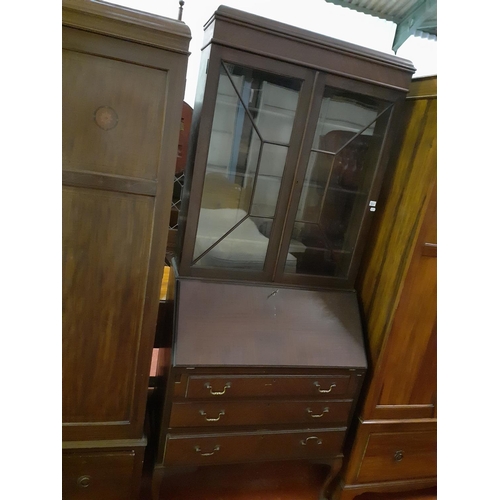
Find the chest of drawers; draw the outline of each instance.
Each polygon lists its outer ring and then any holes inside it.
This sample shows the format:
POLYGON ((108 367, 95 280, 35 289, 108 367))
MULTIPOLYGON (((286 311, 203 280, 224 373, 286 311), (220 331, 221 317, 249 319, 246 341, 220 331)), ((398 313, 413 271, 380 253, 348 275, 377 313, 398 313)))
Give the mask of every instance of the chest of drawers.
POLYGON ((355 294, 347 292, 322 291, 206 281, 189 278, 177 280, 174 342, 164 410, 159 462, 155 483, 162 482, 162 471, 172 473, 179 467, 284 460, 308 460, 327 464, 332 468, 325 488, 341 466, 345 437, 351 421, 366 370, 366 362, 359 318, 355 312, 355 294))
POLYGON ((174 384, 170 407, 164 462, 168 465, 198 465, 219 463, 298 458, 327 459, 341 456, 343 442, 363 374, 361 370, 326 372, 319 372, 315 375, 295 373, 285 369, 259 373, 229 372, 225 373, 193 375, 180 371, 180 380, 174 384))

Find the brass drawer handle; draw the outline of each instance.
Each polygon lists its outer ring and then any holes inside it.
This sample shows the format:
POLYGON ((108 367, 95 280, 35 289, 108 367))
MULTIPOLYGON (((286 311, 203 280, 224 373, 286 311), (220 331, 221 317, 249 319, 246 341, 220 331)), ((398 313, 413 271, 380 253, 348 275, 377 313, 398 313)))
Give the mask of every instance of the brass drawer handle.
POLYGON ((324 416, 324 414, 329 412, 329 407, 326 407, 322 410, 324 411, 320 414, 313 414, 311 408, 307 408, 306 410, 309 415, 313 418, 320 418, 324 416))
POLYGON ((318 446, 322 444, 322 440, 316 436, 310 436, 305 439, 301 440, 301 444, 305 446, 309 440, 316 440, 318 446))
POLYGON ((316 381, 315 383, 314 381, 314 386, 316 386, 317 387, 319 392, 322 393, 329 393, 333 390, 332 389, 336 387, 336 383, 333 383, 331 384, 329 389, 327 390, 323 390, 319 387, 321 387, 320 383, 316 381))
POLYGON ((214 395, 221 395, 225 394, 226 390, 231 387, 231 383, 229 382, 226 383, 222 391, 213 391, 211 384, 207 382, 206 384, 205 382, 205 388, 209 389, 211 394, 214 395))
POLYGON ((87 488, 90 484, 90 480, 91 480, 90 476, 86 475, 82 475, 84 476, 80 476, 77 480, 77 485, 82 488, 87 488))
POLYGON ((225 411, 223 410, 220 411, 217 418, 209 418, 205 416, 207 415, 206 412, 204 410, 200 410, 199 412, 201 416, 204 416, 206 421, 209 422, 216 422, 220 420, 221 416, 225 415, 225 411))
POLYGON ((404 458, 404 454, 403 450, 399 450, 395 452, 394 456, 394 460, 398 462, 403 460, 402 459, 404 458))
POLYGON ((220 446, 218 445, 216 445, 213 450, 212 452, 208 452, 204 453, 201 452, 201 448, 200 446, 196 446, 194 447, 196 452, 199 453, 200 453, 201 456, 211 456, 215 454, 216 452, 220 450, 220 446))

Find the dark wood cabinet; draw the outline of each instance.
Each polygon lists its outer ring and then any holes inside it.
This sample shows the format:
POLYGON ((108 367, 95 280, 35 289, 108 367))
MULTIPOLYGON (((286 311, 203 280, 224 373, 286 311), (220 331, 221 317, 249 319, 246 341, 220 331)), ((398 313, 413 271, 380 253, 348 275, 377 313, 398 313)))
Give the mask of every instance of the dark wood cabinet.
POLYGON ((437 77, 416 79, 412 84, 405 106, 403 126, 398 138, 401 145, 394 153, 390 163, 391 181, 383 192, 384 208, 379 214, 374 227, 373 246, 366 251, 358 285, 363 312, 366 322, 368 354, 374 368, 367 378, 366 396, 341 481, 333 498, 337 500, 349 500, 365 492, 382 492, 412 490, 436 485, 437 365, 437 218, 436 149, 437 77))
POLYGON ((138 493, 134 487, 140 474, 145 443, 143 431, 149 374, 167 236, 169 211, 175 165, 190 32, 183 23, 98 1, 64 0, 62 8, 62 164, 63 316, 62 345, 62 433, 64 444, 64 498, 129 499, 138 493), (87 476, 91 479, 78 483, 78 478, 87 476), (86 450, 84 455, 75 454, 75 450, 86 450))
POLYGON ((414 70, 410 62, 222 6, 206 24, 198 89, 194 109, 178 233, 179 248, 172 264, 176 279, 174 331, 155 480, 156 496, 165 477, 182 467, 273 460, 305 459, 328 464, 332 468, 323 488, 325 496, 342 463, 345 442, 368 366, 357 292, 354 287, 372 221, 378 208, 378 198, 400 113, 414 70))

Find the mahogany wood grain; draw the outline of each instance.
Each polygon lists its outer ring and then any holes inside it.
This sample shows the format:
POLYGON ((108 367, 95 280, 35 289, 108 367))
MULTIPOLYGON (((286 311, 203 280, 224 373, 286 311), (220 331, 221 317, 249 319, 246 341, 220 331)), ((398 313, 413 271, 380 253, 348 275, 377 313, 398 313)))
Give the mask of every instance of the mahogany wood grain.
POLYGON ((176 339, 173 362, 175 366, 241 366, 338 367, 361 368, 366 366, 361 326, 356 295, 350 292, 303 290, 283 287, 203 281, 195 279, 180 279, 178 297, 176 339))
POLYGON ((279 459, 320 459, 340 455, 345 434, 345 428, 316 429, 289 431, 262 431, 242 433, 201 434, 170 434, 167 439, 164 464, 177 466, 188 465, 202 465, 259 461, 279 459))
POLYGON ((189 375, 186 383, 185 398, 221 399, 249 397, 266 398, 287 397, 302 398, 313 397, 327 399, 333 396, 340 397, 352 397, 358 392, 361 380, 356 380, 357 375, 346 372, 337 375, 321 373, 315 375, 309 374, 307 376, 283 375, 278 372, 274 374, 255 376, 245 374, 237 375, 233 373, 224 375, 189 375))
POLYGON ((132 9, 99 0, 63 0, 63 7, 64 24, 79 29, 104 34, 111 37, 139 42, 143 44, 161 48, 184 56, 188 56, 188 43, 191 37, 190 29, 184 23, 146 12, 132 9))
POLYGON ((231 46, 243 51, 250 52, 340 75, 347 75, 354 80, 372 81, 382 86, 406 91, 414 69, 411 62, 319 34, 221 5, 210 21, 206 23, 205 29, 210 30, 210 24, 215 21, 212 38, 212 42, 225 46, 231 46))
POLYGON ((437 487, 435 478, 427 479, 416 479, 412 480, 370 483, 354 485, 344 485, 341 483, 337 484, 330 499, 328 500, 427 500, 437 500, 437 487))
POLYGON ((358 284, 367 332, 369 351, 373 367, 367 379, 366 395, 348 458, 333 497, 337 500, 347 500, 367 492, 405 491, 431 486, 436 484, 436 338, 436 292, 437 232, 436 139, 437 79, 433 77, 415 81, 405 104, 405 124, 395 142, 401 145, 393 153, 389 168, 393 180, 384 187, 372 233, 373 245, 367 247, 358 284), (396 451, 402 451, 402 459, 393 461, 396 451))
POLYGON ((437 421, 433 419, 405 419, 401 420, 367 420, 359 422, 356 429, 356 437, 347 461, 347 467, 343 475, 342 481, 345 486, 355 485, 363 482, 371 484, 393 480, 411 480, 421 476, 415 476, 413 471, 420 467, 426 470, 426 477, 435 480, 436 474, 436 449, 437 421), (403 451, 403 459, 395 464, 399 468, 393 469, 391 467, 396 451, 403 451), (402 464, 408 462, 408 456, 413 463, 410 468, 402 464), (400 474, 399 477, 385 477, 384 474, 400 474), (371 436, 376 436, 375 440, 371 442, 371 436), (365 463, 365 457, 369 460, 365 463), (363 472, 360 478, 362 468, 363 472))
POLYGON ((148 197, 81 188, 63 187, 63 247, 64 251, 63 270, 63 389, 62 393, 63 421, 67 424, 80 422, 114 424, 107 429, 111 436, 117 428, 131 421, 135 404, 134 397, 136 389, 134 375, 138 368, 136 351, 140 336, 149 260, 154 200, 148 197))
POLYGON ((156 179, 159 166, 159 156, 165 110, 167 82, 167 73, 160 70, 73 51, 63 50, 63 61, 64 69, 62 82, 63 102, 63 162, 65 170, 82 170, 136 177, 152 180, 156 179), (109 119, 115 118, 116 122, 109 123, 110 129, 103 129, 96 122, 99 108, 112 115, 109 119))
POLYGON ((437 232, 437 195, 434 187, 410 266, 405 281, 390 333, 391 338, 383 354, 385 362, 381 369, 392 376, 386 378, 380 386, 378 399, 373 418, 384 418, 385 413, 391 416, 394 406, 428 405, 428 412, 423 417, 433 417, 437 391, 437 264, 435 257, 425 255, 420 251, 425 241, 437 242, 437 232))
POLYGON ((164 221, 168 219, 176 157, 190 33, 183 23, 99 1, 63 0, 62 10, 63 38, 63 139, 62 143, 63 191, 63 439, 67 441, 137 439, 142 438, 150 367, 168 228, 164 221))
POLYGON ((437 437, 435 431, 422 431, 418 432, 383 432, 370 434, 356 480, 361 483, 379 481, 390 481, 430 477, 435 477, 437 468, 437 437))
POLYGON ((436 114, 437 108, 435 99, 408 101, 405 110, 407 118, 402 130, 401 145, 392 159, 392 182, 382 191, 377 214, 371 236, 372 243, 367 247, 358 282, 358 288, 366 321, 371 358, 374 364, 378 358, 385 338, 391 326, 395 311, 402 289, 402 277, 406 274, 422 222, 425 207, 431 194, 429 187, 433 185, 436 178, 436 114))
POLYGON ((63 450, 62 463, 62 498, 66 500, 134 500, 138 498, 141 484, 140 479, 143 466, 144 446, 140 447, 128 448, 121 446, 114 448, 99 447, 92 449, 92 446, 82 444, 72 449, 63 450))
POLYGON ((437 388, 437 258, 426 255, 422 250, 424 242, 437 242, 437 186, 431 183, 425 206, 421 215, 421 225, 401 288, 390 329, 386 332, 387 338, 376 368, 376 374, 371 384, 363 409, 363 418, 430 418, 435 416, 437 388))
MULTIPOLYGON (((331 492, 322 490, 322 486, 327 482, 327 469, 324 464, 299 461, 274 462, 222 465, 178 469, 174 474, 171 467, 167 469, 155 468, 156 491, 151 493, 146 484, 141 500, 161 499, 190 500, 196 499, 213 500, 305 500, 331 499, 331 492), (158 477, 168 475, 168 480, 163 482, 161 489, 158 483, 158 477)), ((413 481, 417 491, 407 492, 397 492, 397 482, 392 483, 393 487, 392 493, 365 493, 359 490, 350 490, 353 496, 346 496, 350 492, 345 490, 345 498, 361 500, 437 500, 436 488, 426 488, 422 480, 413 481)), ((335 473, 336 466, 341 460, 332 464, 335 473)))
POLYGON ((199 427, 206 427, 278 425, 305 424, 310 426, 327 425, 334 425, 346 426, 351 412, 352 400, 315 400, 298 401, 293 400, 265 401, 223 401, 216 403, 211 401, 199 402, 173 402, 170 418, 170 426, 174 428, 199 427))
POLYGON ((98 174, 93 172, 75 171, 62 171, 62 179, 63 185, 77 187, 82 187, 117 191, 132 194, 139 194, 149 196, 155 196, 157 189, 157 181, 139 179, 123 176, 104 174, 98 174))

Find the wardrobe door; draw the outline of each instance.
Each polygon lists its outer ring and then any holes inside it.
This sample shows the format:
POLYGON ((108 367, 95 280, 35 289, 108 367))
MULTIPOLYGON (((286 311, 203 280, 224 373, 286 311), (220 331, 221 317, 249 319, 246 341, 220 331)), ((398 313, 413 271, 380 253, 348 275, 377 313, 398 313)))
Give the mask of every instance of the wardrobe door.
POLYGON ((62 351, 62 403, 63 439, 67 441, 107 439, 138 439, 142 437, 149 371, 153 343, 168 229, 168 218, 176 156, 186 61, 186 56, 120 39, 63 26, 62 139, 63 172, 62 219, 63 256, 62 269, 63 312, 62 351))
POLYGON ((436 418, 437 376, 437 255, 436 185, 434 186, 402 290, 400 299, 397 307, 388 341, 383 354, 382 370, 386 375, 378 385, 376 404, 372 410, 372 418, 376 419, 389 418, 393 419, 406 418, 436 418))

